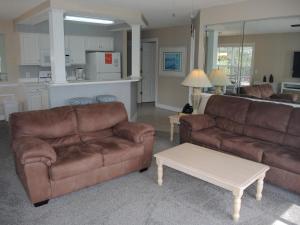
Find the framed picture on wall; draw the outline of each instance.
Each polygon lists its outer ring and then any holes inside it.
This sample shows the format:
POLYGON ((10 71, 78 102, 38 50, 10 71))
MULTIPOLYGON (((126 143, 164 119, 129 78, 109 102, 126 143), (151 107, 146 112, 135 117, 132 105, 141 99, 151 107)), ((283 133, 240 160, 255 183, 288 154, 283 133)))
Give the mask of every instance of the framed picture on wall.
POLYGON ((186 48, 184 47, 164 47, 160 48, 160 64, 159 75, 168 76, 174 76, 185 77, 186 75, 186 48))

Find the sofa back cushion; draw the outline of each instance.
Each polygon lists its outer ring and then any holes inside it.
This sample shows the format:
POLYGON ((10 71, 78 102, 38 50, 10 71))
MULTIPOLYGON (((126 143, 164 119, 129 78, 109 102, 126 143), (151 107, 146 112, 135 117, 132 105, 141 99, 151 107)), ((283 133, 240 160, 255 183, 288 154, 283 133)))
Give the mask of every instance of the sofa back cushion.
POLYGON ((246 99, 237 97, 227 96, 218 95, 214 95, 209 98, 205 110, 205 114, 208 114, 214 117, 221 117, 242 124, 244 124, 249 106, 251 102, 251 100, 246 99))
POLYGON ((80 134, 89 132, 93 132, 102 130, 110 128, 123 121, 127 121, 128 119, 127 113, 124 105, 120 102, 111 102, 113 103, 108 103, 96 104, 76 106, 75 108, 77 115, 78 126, 78 130, 80 134))
POLYGON ((242 98, 229 96, 214 95, 209 98, 205 110, 205 114, 207 114, 215 118, 216 118, 217 127, 222 129, 241 134, 243 131, 243 127, 245 122, 248 109, 251 102, 250 100, 242 98))
POLYGON ((294 108, 291 114, 288 126, 286 135, 284 139, 284 144, 289 146, 294 147, 300 150, 300 108, 294 108))
POLYGON ((248 112, 246 121, 246 125, 244 129, 244 134, 248 136, 276 143, 282 144, 288 125, 290 116, 292 112, 293 107, 285 105, 266 102, 261 102, 253 101, 250 106, 248 112))
POLYGON ((18 138, 22 136, 32 136, 44 139, 54 139, 62 137, 75 135, 77 128, 76 115, 73 108, 69 106, 65 106, 63 107, 59 107, 46 110, 31 111, 15 113, 11 114, 10 118, 10 122, 12 138, 18 138))
POLYGON ((260 89, 261 97, 264 98, 268 98, 274 94, 272 87, 270 84, 260 84, 262 85, 258 85, 259 89, 260 89))
POLYGON ((258 98, 262 98, 261 91, 258 85, 254 85, 252 86, 248 86, 240 87, 240 94, 242 94, 258 98))

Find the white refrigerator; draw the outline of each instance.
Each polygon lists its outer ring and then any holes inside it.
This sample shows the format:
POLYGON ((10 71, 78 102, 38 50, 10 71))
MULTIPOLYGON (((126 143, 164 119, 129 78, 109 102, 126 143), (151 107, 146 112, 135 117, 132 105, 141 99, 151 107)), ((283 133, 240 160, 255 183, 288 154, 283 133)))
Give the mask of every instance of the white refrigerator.
POLYGON ((89 80, 116 80, 121 79, 121 57, 119 52, 90 52, 86 54, 86 79, 89 80))

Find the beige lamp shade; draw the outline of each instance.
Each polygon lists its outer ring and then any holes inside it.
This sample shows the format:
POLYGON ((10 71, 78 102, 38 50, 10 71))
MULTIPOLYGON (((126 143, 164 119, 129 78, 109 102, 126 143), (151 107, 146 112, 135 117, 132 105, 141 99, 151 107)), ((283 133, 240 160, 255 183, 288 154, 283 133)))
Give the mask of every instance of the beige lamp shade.
POLYGON ((210 74, 209 78, 211 82, 214 86, 226 86, 231 85, 231 83, 229 79, 226 74, 225 74, 223 70, 219 69, 213 69, 211 73, 210 74))
POLYGON ((199 69, 195 69, 191 71, 182 83, 182 85, 190 87, 204 88, 205 87, 212 87, 211 83, 208 78, 204 71, 199 69))

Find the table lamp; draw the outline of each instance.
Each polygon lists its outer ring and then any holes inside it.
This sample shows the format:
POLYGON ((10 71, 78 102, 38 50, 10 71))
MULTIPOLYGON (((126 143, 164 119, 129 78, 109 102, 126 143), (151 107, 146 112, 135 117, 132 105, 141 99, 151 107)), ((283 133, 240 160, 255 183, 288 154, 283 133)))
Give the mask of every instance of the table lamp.
POLYGON ((203 70, 197 69, 195 69, 191 71, 182 83, 183 86, 193 87, 193 91, 191 97, 193 108, 193 114, 197 114, 198 113, 201 100, 201 94, 202 90, 200 89, 207 87, 212 87, 212 86, 207 76, 203 70))
POLYGON ((229 79, 226 74, 225 74, 223 70, 219 69, 213 69, 210 74, 209 78, 211 82, 215 87, 215 94, 222 94, 222 87, 226 86, 231 85, 231 83, 229 79))

